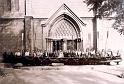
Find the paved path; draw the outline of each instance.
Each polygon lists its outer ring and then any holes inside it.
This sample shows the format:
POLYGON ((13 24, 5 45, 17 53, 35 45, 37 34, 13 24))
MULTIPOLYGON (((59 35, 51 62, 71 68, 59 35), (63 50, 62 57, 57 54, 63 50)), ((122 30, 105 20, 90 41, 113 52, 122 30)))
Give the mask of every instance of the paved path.
POLYGON ((117 77, 117 75, 115 75, 120 73, 117 73, 114 69, 118 67, 109 67, 103 66, 99 65, 101 66, 67 66, 51 67, 53 66, 49 67, 48 66, 44 67, 32 67, 28 69, 30 70, 24 70, 20 73, 17 73, 17 74, 20 78, 24 80, 30 84, 43 84, 41 83, 46 84, 124 84, 124 79, 117 77), (108 71, 112 70, 113 70, 113 72, 107 73, 108 71))

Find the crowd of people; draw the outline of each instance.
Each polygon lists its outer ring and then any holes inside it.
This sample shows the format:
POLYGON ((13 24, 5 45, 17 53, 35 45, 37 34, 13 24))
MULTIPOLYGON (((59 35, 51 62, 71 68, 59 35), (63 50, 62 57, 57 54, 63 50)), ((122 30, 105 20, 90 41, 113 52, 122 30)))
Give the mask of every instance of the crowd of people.
POLYGON ((17 49, 14 53, 12 52, 4 52, 4 54, 6 54, 11 55, 9 54, 14 55, 18 57, 20 56, 24 56, 39 57, 51 57, 62 58, 66 57, 64 58, 68 57, 83 58, 83 57, 86 58, 101 57, 110 57, 117 56, 121 56, 120 52, 119 51, 115 52, 111 51, 112 50, 106 51, 103 49, 101 51, 99 50, 98 49, 96 53, 95 50, 91 49, 86 49, 85 51, 75 50, 66 50, 68 51, 57 50, 53 52, 51 52, 44 50, 45 51, 39 50, 33 50, 33 51, 31 54, 29 50, 27 50, 24 52, 18 49, 18 51, 17 49))
POLYGON ((17 63, 21 63, 25 65, 29 65, 27 64, 33 65, 37 65, 44 64, 42 65, 46 64, 45 65, 51 64, 52 60, 53 59, 57 59, 59 60, 57 61, 64 62, 66 64, 76 64, 74 63, 81 64, 90 64, 90 62, 96 63, 100 63, 100 61, 104 60, 108 60, 121 59, 121 55, 119 51, 115 52, 117 53, 110 51, 110 50, 106 52, 104 49, 100 51, 98 49, 96 53, 95 50, 91 49, 86 49, 85 51, 75 50, 66 50, 68 51, 57 50, 53 52, 51 52, 44 50, 45 51, 39 50, 33 50, 32 54, 29 50, 27 50, 24 52, 18 49, 14 53, 9 51, 10 52, 4 52, 3 55, 4 61, 2 62, 15 64, 17 63), (65 59, 63 60, 59 59, 60 58, 65 59))

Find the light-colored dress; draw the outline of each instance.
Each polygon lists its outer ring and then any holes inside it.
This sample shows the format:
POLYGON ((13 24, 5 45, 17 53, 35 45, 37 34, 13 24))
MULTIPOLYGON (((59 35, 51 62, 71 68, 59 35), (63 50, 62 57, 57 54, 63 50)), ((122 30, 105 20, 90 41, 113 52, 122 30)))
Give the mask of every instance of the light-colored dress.
POLYGON ((60 50, 58 58, 63 58, 64 56, 63 52, 61 51, 60 50))

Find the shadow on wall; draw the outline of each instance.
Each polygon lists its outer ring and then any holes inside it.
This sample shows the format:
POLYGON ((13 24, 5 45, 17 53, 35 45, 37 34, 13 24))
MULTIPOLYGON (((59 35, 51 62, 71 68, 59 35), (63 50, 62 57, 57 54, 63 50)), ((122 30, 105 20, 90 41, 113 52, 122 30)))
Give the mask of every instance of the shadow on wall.
POLYGON ((0 19, 0 56, 2 56, 2 53, 9 50, 12 51, 14 51, 21 48, 21 42, 22 44, 21 39, 21 32, 18 34, 14 34, 14 32, 11 26, 12 24, 12 19, 0 19))

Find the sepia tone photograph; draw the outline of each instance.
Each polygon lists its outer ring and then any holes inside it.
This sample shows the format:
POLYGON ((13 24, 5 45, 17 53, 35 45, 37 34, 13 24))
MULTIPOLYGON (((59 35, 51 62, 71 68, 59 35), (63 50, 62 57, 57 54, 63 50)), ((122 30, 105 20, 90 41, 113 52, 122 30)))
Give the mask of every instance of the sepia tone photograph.
POLYGON ((124 0, 0 0, 0 84, 124 84, 124 0))

